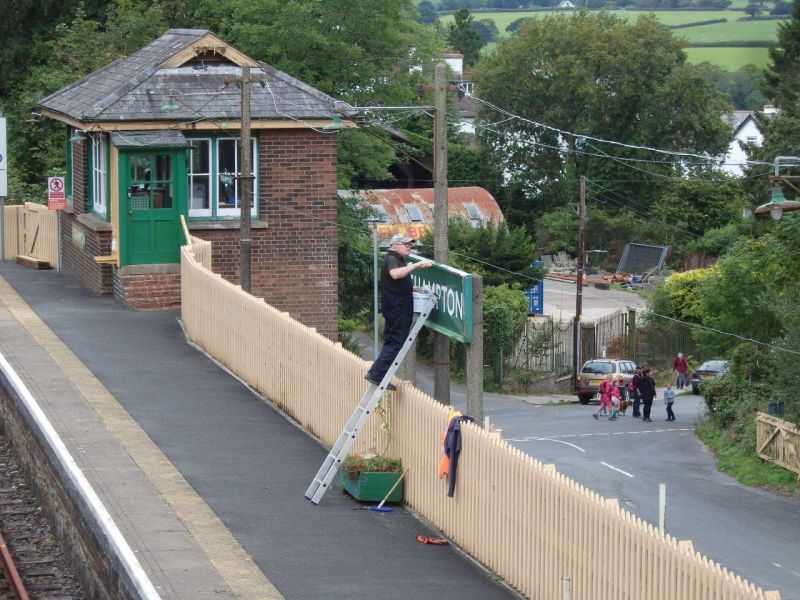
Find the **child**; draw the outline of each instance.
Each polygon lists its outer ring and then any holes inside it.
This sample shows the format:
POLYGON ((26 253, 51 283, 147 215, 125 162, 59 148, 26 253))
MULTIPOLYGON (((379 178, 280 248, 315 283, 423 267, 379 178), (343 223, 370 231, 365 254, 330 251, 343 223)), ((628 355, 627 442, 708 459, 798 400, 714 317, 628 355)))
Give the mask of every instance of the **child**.
POLYGON ((675 416, 673 410, 673 405, 675 398, 675 391, 673 388, 672 384, 668 384, 668 385, 664 392, 664 399, 666 406, 667 417, 666 421, 675 421, 675 416))
POLYGON ((592 416, 597 420, 599 413, 608 414, 608 411, 612 409, 612 396, 614 392, 618 395, 618 390, 612 381, 612 377, 610 374, 605 376, 604 380, 601 384, 599 389, 600 399, 600 405, 592 416))
POLYGON ((608 420, 616 420, 619 414, 620 404, 621 400, 618 389, 615 385, 615 393, 612 393, 611 406, 612 408, 611 415, 608 420))

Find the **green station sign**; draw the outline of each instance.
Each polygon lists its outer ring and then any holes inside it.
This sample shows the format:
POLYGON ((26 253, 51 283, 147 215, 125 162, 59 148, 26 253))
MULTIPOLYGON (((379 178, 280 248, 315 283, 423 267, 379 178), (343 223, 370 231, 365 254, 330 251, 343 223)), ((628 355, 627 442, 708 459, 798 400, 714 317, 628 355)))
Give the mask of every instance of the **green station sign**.
MULTIPOLYGON (((472 275, 454 268, 434 262, 431 268, 414 270, 411 275, 414 287, 438 294, 437 304, 429 317, 426 326, 432 329, 459 341, 468 343, 472 341, 473 329, 472 275)), ((407 258, 407 262, 417 262, 430 259, 411 254, 407 258)))

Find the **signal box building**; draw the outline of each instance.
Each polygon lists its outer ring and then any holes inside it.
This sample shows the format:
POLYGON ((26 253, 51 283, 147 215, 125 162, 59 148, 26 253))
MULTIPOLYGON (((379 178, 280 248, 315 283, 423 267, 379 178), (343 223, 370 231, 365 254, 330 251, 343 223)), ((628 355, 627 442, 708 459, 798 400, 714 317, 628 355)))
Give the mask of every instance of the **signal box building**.
POLYGON ((179 217, 185 217, 191 234, 213 242, 213 270, 232 282, 239 283, 240 207, 237 186, 240 163, 241 72, 244 65, 250 66, 251 95, 252 293, 333 339, 336 334, 337 298, 336 136, 330 125, 334 116, 352 116, 354 109, 276 69, 253 60, 205 30, 173 29, 131 56, 112 63, 40 101, 41 113, 66 124, 68 209, 60 215, 61 266, 75 274, 84 286, 99 294, 112 293, 130 307, 141 309, 176 308, 180 302, 179 248, 184 242, 179 217))

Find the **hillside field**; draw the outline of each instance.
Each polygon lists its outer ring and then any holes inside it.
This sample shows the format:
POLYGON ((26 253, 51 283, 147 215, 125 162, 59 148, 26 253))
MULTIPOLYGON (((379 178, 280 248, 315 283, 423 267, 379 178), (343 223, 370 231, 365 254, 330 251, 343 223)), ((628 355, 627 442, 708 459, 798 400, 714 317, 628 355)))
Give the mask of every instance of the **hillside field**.
MULTIPOLYGON (((694 22, 725 18, 728 22, 684 28, 674 30, 674 35, 686 38, 691 43, 698 42, 759 41, 766 40, 773 41, 777 40, 777 26, 781 21, 775 20, 737 21, 745 14, 738 10, 725 10, 721 11, 659 11, 653 12, 661 23, 671 26, 694 22)), ((754 64, 759 67, 767 66, 767 48, 739 47, 714 48, 686 48, 687 56, 691 62, 711 62, 727 69, 736 69, 746 64, 754 64)), ((546 14, 571 14, 567 11, 559 11, 551 12, 541 11, 521 12, 473 12, 474 20, 493 19, 502 37, 509 36, 505 29, 509 24, 518 19, 528 17, 536 18, 546 14)), ((648 12, 632 10, 610 11, 623 18, 634 19, 648 12)), ((443 24, 451 23, 454 18, 450 14, 439 17, 443 24)), ((491 50, 495 44, 490 44, 486 50, 491 50)))

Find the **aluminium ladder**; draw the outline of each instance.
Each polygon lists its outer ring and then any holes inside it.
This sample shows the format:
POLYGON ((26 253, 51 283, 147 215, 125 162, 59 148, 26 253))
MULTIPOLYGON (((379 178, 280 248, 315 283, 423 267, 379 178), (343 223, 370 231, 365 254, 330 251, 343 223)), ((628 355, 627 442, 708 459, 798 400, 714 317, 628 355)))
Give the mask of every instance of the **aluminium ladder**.
POLYGON ((439 298, 432 291, 430 297, 425 304, 407 338, 381 382, 377 386, 371 383, 344 428, 305 494, 314 504, 318 504, 330 485, 339 468, 355 441, 358 435, 376 406, 430 314, 439 298))

